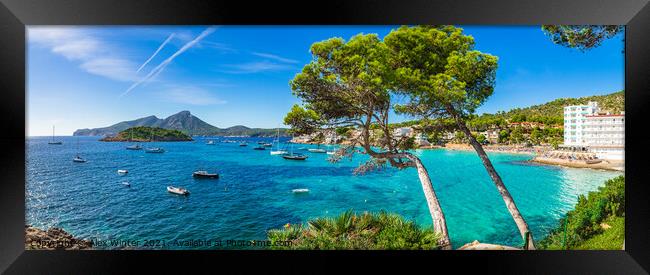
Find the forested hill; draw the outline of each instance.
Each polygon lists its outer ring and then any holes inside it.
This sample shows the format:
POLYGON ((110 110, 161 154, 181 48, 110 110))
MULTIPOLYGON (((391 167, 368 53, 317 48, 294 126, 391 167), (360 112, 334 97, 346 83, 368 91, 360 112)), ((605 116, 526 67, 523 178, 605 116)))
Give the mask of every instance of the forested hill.
POLYGON ((624 110, 624 91, 620 91, 611 94, 576 98, 561 98, 543 104, 522 108, 518 108, 505 112, 500 112, 495 115, 509 120, 513 122, 524 121, 553 122, 548 124, 558 123, 562 123, 563 119, 563 107, 570 105, 582 105, 592 101, 597 101, 602 111, 608 111, 612 113, 619 113, 624 110), (544 120, 545 118, 552 121, 537 121, 540 120, 544 120))

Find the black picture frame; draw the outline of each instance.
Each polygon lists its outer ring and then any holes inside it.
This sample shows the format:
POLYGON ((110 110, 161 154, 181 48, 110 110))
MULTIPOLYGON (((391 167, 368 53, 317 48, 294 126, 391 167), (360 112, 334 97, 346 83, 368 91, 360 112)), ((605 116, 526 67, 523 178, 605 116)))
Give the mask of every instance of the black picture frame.
POLYGON ((528 1, 506 0, 493 1, 465 0, 448 1, 426 0, 355 1, 333 0, 320 2, 294 1, 210 1, 188 0, 183 1, 119 0, 0 0, 0 123, 2 127, 0 173, 0 270, 10 274, 134 273, 134 268, 143 268, 147 271, 159 270, 188 272, 187 268, 202 267, 212 274, 228 268, 236 272, 261 271, 265 273, 305 272, 309 273, 394 268, 442 272, 444 266, 461 271, 483 271, 500 273, 645 274, 650 270, 650 194, 647 181, 650 152, 646 130, 648 124, 644 115, 650 108, 650 7, 647 0, 624 1, 610 0, 576 0, 572 1, 540 0, 528 1), (480 24, 501 25, 590 24, 625 25, 626 197, 625 250, 615 251, 301 251, 25 251, 24 244, 26 94, 25 25, 219 25, 299 25, 450 24, 469 25, 480 24))

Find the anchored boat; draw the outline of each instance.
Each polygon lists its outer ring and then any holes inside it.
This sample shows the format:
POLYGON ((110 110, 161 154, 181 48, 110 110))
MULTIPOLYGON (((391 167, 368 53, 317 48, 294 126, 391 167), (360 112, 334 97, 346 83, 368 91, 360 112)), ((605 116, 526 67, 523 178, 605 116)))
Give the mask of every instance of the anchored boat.
POLYGON ((208 178, 215 179, 219 178, 219 175, 216 173, 208 173, 208 172, 204 170, 201 170, 193 172, 193 177, 196 178, 208 178))
POLYGON ((167 189, 167 191, 174 194, 183 195, 189 195, 190 192, 184 188, 178 187, 168 186, 167 189))
POLYGON ((158 147, 154 147, 152 148, 148 148, 144 151, 147 153, 163 153, 166 151, 162 148, 158 147))
POLYGON ((53 126, 53 131, 52 140, 47 144, 54 145, 62 145, 62 141, 55 141, 55 126, 53 126))

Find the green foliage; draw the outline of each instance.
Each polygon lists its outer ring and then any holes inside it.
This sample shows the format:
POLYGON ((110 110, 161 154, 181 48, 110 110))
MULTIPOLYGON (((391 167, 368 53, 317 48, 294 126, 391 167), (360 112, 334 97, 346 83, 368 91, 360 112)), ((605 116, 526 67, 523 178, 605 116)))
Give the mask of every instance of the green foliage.
POLYGON ((393 249, 439 249, 437 244, 439 237, 430 229, 421 229, 412 221, 407 221, 399 215, 384 212, 374 213, 365 213, 358 215, 349 210, 336 217, 323 217, 310 220, 307 225, 291 225, 281 229, 276 229, 268 231, 268 239, 274 244, 291 242, 292 246, 273 246, 272 249, 305 249, 312 250, 319 249, 323 250, 342 249, 380 250, 393 249))
POLYGON ((471 114, 493 93, 498 57, 474 50, 474 38, 468 35, 464 35, 462 29, 452 26, 403 26, 390 32, 383 40, 390 51, 390 62, 392 66, 393 80, 391 87, 395 91, 408 97, 409 101, 395 107, 396 112, 424 117, 437 116, 450 116, 447 112, 450 107, 462 114, 471 114))
POLYGON ((538 122, 547 125, 559 125, 563 124, 564 107, 571 105, 584 105, 591 101, 598 102, 600 109, 614 113, 619 113, 624 110, 624 91, 620 91, 611 94, 595 96, 591 96, 578 98, 561 98, 543 104, 522 108, 516 108, 509 111, 496 114, 499 117, 510 120, 510 122, 520 122, 524 121, 531 122, 538 122))
POLYGON ((479 134, 476 138, 479 143, 484 144, 486 143, 487 139, 487 137, 485 135, 481 134, 479 134))
POLYGON ((164 128, 154 127, 138 126, 136 127, 132 127, 118 133, 118 135, 113 139, 128 141, 132 140, 137 141, 151 141, 153 137, 153 141, 159 141, 182 140, 192 140, 192 138, 186 134, 178 130, 162 129, 164 128))
POLYGON ((543 25, 542 29, 546 35, 550 37, 553 43, 571 48, 575 48, 584 51, 598 47, 604 40, 611 38, 624 31, 624 26, 614 25, 543 25))
POLYGON ((625 231, 625 217, 610 217, 602 222, 612 227, 608 229, 604 229, 602 233, 597 234, 575 247, 575 249, 584 250, 621 250, 624 241, 625 231))
POLYGON ((284 121, 285 124, 291 126, 291 132, 298 134, 310 133, 314 131, 318 127, 320 119, 319 115, 315 111, 304 108, 297 104, 294 104, 290 112, 285 116, 284 121))
POLYGON ((524 140, 523 131, 521 127, 514 127, 514 129, 510 132, 509 139, 511 143, 517 144, 522 143, 524 140))
MULTIPOLYGON (((619 177, 609 180, 596 191, 589 193, 587 197, 580 196, 574 210, 569 211, 564 218, 560 220, 558 227, 551 232, 548 237, 540 242, 540 247, 548 249, 562 249, 566 247, 570 249, 580 247, 586 248, 583 245, 587 240, 597 235, 602 234, 604 230, 600 224, 604 221, 616 217, 624 217, 625 213, 625 181, 623 175, 619 177), (566 223, 566 240, 564 239, 565 231, 565 221, 566 223)), ((598 249, 598 247, 590 247, 590 249, 598 249)))
POLYGON ((337 127, 336 129, 335 127, 335 132, 338 136, 342 136, 348 138, 350 137, 352 129, 352 127, 337 127))

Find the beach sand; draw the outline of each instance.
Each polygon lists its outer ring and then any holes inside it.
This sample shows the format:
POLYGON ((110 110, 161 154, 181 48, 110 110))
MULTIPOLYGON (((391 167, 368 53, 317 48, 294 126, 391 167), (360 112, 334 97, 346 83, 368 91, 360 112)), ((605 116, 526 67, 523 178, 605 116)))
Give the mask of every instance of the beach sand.
POLYGON ((593 164, 588 164, 584 161, 552 158, 539 157, 535 157, 532 162, 543 164, 564 166, 578 168, 586 168, 599 169, 619 171, 624 171, 624 161, 603 160, 602 162, 593 164))

